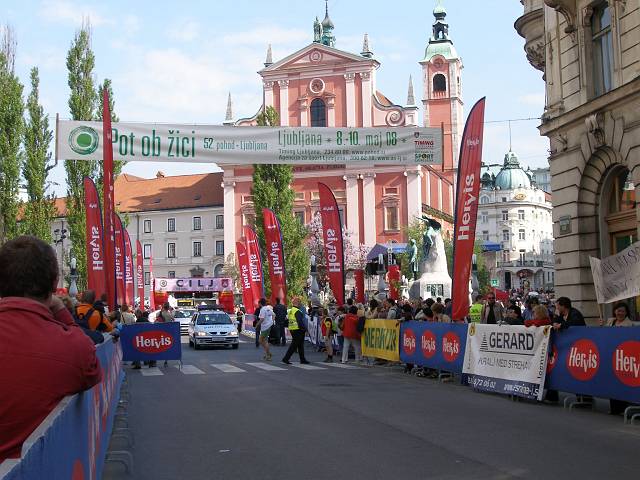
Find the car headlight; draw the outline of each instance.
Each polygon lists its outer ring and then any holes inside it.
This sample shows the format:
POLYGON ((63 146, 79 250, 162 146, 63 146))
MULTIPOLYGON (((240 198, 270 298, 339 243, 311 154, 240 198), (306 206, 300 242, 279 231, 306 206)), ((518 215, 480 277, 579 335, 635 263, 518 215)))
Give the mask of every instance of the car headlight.
POLYGON ((203 331, 202 331, 195 332, 195 335, 201 337, 207 336, 208 334, 208 333, 203 331))
POLYGON ((231 331, 227 333, 227 336, 238 336, 238 332, 236 331, 231 331))

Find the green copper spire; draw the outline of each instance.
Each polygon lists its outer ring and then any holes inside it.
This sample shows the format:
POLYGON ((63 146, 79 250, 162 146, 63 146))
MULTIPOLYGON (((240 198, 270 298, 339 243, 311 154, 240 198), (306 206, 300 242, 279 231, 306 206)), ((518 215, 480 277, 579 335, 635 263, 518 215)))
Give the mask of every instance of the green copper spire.
POLYGON ((334 25, 332 21, 329 16, 328 7, 328 0, 325 0, 325 17, 321 23, 322 31, 321 43, 328 46, 335 47, 336 39, 333 33, 334 25))

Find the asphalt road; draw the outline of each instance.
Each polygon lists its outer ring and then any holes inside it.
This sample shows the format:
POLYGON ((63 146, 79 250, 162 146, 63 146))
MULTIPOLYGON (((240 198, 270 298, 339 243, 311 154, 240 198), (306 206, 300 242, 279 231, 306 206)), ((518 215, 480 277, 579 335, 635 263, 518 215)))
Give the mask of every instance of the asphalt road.
MULTIPOLYGON (((135 474, 126 477, 118 465, 109 465, 103 478, 168 479, 363 479, 367 480, 525 478, 637 479, 640 475, 640 426, 624 426, 621 418, 590 411, 567 412, 562 407, 512 401, 502 396, 478 393, 459 385, 405 375, 397 368, 381 367, 341 368, 312 363, 318 369, 308 370, 279 363, 285 349, 275 346, 272 365, 283 369, 270 372, 259 368, 266 363, 249 338, 236 350, 217 349, 193 351, 184 344, 182 372, 172 365, 159 369, 162 375, 146 376, 127 367, 131 385, 130 423, 135 436, 135 474)), ((318 353, 308 353, 308 360, 319 363, 323 357, 318 353)))

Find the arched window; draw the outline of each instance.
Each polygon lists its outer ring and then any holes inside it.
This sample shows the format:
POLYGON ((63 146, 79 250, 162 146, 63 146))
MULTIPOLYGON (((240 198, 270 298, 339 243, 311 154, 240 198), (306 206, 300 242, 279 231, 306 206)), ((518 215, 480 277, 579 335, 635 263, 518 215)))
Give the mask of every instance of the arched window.
POLYGON ((214 271, 214 277, 218 278, 223 276, 223 271, 224 265, 222 264, 218 264, 220 265, 215 266, 214 271))
POLYGON ((311 103, 310 109, 311 121, 311 127, 327 127, 326 114, 326 109, 325 102, 319 98, 315 98, 311 103))
POLYGON ((433 91, 436 92, 445 92, 447 89, 445 76, 442 74, 438 74, 433 77, 433 91))

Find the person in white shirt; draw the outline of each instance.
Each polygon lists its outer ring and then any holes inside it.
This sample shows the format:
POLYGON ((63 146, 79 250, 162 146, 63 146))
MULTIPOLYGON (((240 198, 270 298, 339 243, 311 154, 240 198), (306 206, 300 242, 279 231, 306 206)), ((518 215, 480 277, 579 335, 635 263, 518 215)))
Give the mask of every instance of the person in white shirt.
POLYGON ((258 326, 260 327, 259 341, 265 351, 264 360, 270 361, 272 357, 269 347, 269 336, 270 330, 274 324, 274 314, 272 306, 267 304, 266 298, 261 298, 259 302, 261 306, 258 321, 256 325, 256 331, 258 326))

